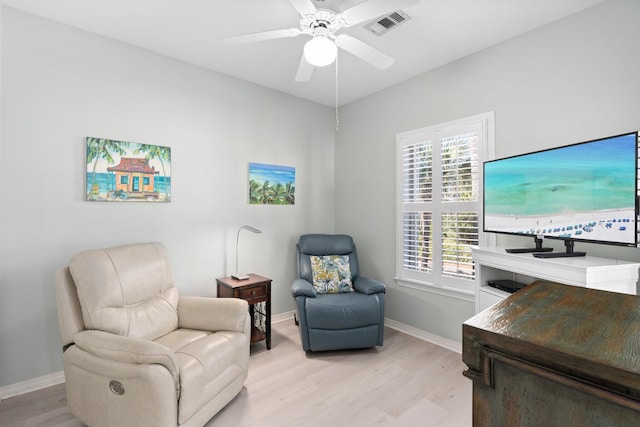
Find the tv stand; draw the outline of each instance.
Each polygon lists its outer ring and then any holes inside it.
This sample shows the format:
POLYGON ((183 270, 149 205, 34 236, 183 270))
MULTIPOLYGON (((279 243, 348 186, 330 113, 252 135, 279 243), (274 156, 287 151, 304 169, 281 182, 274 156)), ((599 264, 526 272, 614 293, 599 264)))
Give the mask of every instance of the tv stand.
POLYGON ((565 243, 566 251, 564 252, 542 252, 538 253, 538 252, 533 253, 533 256, 537 258, 551 258, 574 257, 581 257, 586 256, 586 252, 576 252, 573 250, 574 244, 574 240, 565 240, 564 245, 565 243))
POLYGON ((636 295, 639 276, 640 262, 635 262, 590 256, 542 259, 526 254, 506 253, 504 247, 477 247, 473 248, 473 256, 476 274, 476 313, 513 294, 488 286, 488 281, 505 280, 511 280, 527 284, 539 279, 576 286, 636 295))
POLYGON ((509 248, 504 250, 508 253, 531 253, 546 252, 550 252, 554 249, 550 247, 542 247, 543 239, 534 236, 535 248, 509 248))

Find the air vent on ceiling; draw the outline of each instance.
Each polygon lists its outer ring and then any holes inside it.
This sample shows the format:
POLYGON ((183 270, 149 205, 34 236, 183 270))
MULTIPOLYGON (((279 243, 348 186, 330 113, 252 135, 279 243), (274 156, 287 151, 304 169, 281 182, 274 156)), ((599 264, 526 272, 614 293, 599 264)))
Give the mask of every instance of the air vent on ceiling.
POLYGON ((399 10, 383 16, 371 22, 364 27, 374 34, 380 36, 395 28, 411 19, 411 17, 404 12, 399 10))

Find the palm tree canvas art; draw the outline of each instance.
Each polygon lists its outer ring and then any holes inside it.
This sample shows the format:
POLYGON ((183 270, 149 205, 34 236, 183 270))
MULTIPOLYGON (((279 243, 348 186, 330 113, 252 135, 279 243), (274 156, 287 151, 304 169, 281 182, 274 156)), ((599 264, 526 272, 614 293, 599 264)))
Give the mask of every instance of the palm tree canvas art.
POLYGON ((116 201, 120 202, 133 201, 170 202, 171 198, 171 149, 167 147, 91 137, 86 137, 86 201, 116 201))
POLYGON ((295 168, 293 167, 254 163, 249 163, 249 204, 258 204, 293 205, 295 202, 295 168))

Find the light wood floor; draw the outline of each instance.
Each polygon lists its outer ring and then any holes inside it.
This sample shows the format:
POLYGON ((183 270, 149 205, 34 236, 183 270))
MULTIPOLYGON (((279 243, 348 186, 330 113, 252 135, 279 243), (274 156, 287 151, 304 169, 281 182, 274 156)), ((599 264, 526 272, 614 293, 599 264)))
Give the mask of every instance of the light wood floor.
MULTIPOLYGON (((207 427, 333 426, 413 426, 462 427, 471 426, 471 381, 461 375, 465 367, 458 354, 391 329, 386 328, 384 346, 373 349, 305 354, 301 349, 297 328, 291 320, 272 325, 272 350, 267 351, 263 342, 252 345, 249 377, 242 392, 208 423, 207 427)), ((64 384, 0 401, 0 427, 78 427, 83 425, 66 410, 64 384)))

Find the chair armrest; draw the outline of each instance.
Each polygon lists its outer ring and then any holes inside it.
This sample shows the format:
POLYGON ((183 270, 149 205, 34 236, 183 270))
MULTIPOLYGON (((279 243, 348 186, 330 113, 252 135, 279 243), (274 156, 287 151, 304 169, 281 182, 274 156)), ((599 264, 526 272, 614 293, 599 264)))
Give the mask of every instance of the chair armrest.
POLYGON ((180 297, 177 308, 178 314, 178 324, 179 328, 212 331, 210 332, 221 331, 243 332, 248 311, 248 305, 247 301, 237 298, 184 297, 180 297))
POLYGON ((354 287, 356 291, 368 295, 378 293, 386 293, 386 287, 383 283, 371 278, 364 277, 358 276, 354 282, 354 287))
POLYGON ((138 338, 128 337, 97 330, 84 330, 73 335, 75 345, 79 348, 100 358, 118 362, 134 364, 155 364, 164 366, 170 373, 173 378, 177 390, 179 390, 179 371, 177 359, 175 353, 169 348, 156 342, 138 338))
POLYGON ((304 296, 312 298, 315 298, 317 293, 316 290, 312 284, 306 280, 302 279, 295 279, 292 285, 291 292, 294 298, 300 296, 304 296))

